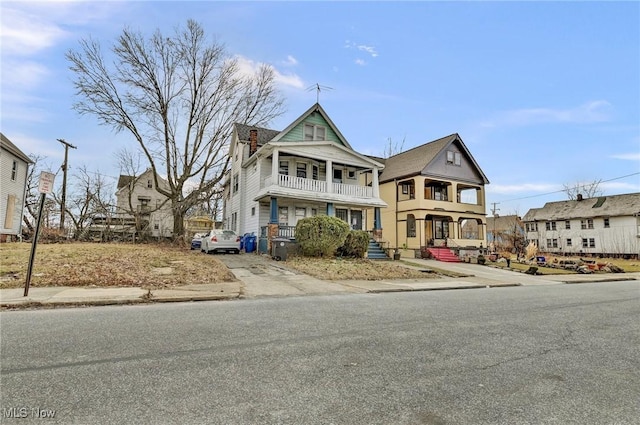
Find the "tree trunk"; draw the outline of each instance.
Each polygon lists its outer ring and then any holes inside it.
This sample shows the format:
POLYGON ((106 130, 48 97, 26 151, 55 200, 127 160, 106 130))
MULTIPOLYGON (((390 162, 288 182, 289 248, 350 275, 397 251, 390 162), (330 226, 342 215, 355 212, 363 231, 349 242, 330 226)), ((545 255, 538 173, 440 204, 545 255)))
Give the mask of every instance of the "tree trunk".
POLYGON ((184 236, 184 220, 185 212, 178 206, 174 204, 173 207, 173 239, 176 240, 184 236))

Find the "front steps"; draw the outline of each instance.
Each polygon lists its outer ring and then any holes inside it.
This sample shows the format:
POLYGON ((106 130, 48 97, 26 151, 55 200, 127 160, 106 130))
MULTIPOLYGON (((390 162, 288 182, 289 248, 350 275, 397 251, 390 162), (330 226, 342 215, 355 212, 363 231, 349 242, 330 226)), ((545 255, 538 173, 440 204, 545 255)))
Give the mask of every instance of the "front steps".
POLYGON ((448 248, 438 247, 428 248, 427 250, 436 260, 444 262, 460 262, 460 260, 454 252, 448 248))
POLYGON ((370 238, 367 255, 367 258, 373 260, 388 260, 390 259, 385 252, 381 247, 379 243, 375 242, 376 241, 370 238))

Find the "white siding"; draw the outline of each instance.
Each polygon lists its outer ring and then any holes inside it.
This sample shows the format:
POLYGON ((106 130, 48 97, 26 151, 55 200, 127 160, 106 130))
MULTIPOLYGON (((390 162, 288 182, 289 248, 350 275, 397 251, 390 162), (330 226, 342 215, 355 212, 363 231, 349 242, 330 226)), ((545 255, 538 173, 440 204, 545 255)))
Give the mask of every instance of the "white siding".
POLYGON ((249 165, 245 171, 245 183, 242 187, 242 191, 244 199, 244 205, 242 210, 243 216, 243 223, 240 234, 251 233, 259 234, 259 203, 253 200, 259 189, 260 185, 260 172, 259 168, 265 168, 260 164, 254 163, 249 165), (252 216, 252 208, 254 212, 252 216))
POLYGON ((0 226, 2 234, 16 235, 20 234, 22 216, 24 205, 24 193, 28 171, 28 164, 4 149, 0 149, 0 226), (11 194, 14 201, 13 217, 8 220, 6 219, 7 207, 7 202, 11 194), (17 164, 15 181, 11 179, 14 160, 17 164), (10 227, 5 227, 5 220, 11 223, 10 227))

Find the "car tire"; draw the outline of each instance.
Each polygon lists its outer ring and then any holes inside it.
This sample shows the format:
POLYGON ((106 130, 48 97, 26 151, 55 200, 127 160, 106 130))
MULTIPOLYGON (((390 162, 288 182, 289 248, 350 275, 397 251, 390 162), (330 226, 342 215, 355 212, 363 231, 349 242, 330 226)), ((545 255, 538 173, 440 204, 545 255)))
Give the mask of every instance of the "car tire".
POLYGON ((240 250, 236 250, 233 252, 237 255, 240 254, 240 250))

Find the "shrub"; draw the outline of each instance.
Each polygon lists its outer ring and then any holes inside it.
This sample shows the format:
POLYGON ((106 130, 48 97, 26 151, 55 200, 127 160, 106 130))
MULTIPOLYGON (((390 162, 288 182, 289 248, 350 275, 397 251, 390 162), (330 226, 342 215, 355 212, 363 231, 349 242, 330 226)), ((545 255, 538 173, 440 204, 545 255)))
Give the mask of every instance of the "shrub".
POLYGON ((304 256, 318 257, 322 256, 327 257, 333 257, 337 249, 344 244, 346 238, 349 231, 349 225, 345 222, 335 217, 325 216, 317 216, 301 219, 296 226, 296 240, 299 244, 301 251, 304 256))
POLYGON ((348 233, 344 243, 338 250, 339 255, 346 257, 364 258, 364 255, 367 250, 370 238, 368 233, 364 231, 360 230, 353 230, 348 233))

